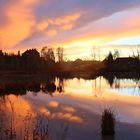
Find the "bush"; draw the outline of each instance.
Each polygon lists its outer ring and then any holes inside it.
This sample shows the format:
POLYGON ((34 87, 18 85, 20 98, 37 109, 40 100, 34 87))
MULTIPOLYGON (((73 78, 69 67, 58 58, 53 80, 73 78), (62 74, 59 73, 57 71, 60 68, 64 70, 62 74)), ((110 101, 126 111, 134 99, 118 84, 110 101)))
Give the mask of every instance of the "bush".
POLYGON ((102 134, 103 135, 114 135, 115 133, 115 117, 113 113, 110 109, 105 109, 102 115, 101 129, 102 131, 101 130, 102 134))

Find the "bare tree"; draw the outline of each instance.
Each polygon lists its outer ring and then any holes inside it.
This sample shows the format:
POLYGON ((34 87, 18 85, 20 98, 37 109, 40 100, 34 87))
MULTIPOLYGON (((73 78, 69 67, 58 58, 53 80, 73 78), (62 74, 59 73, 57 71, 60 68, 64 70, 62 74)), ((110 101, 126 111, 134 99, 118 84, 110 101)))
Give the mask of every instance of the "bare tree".
POLYGON ((42 48, 41 53, 41 57, 43 57, 46 61, 51 62, 55 62, 55 57, 53 49, 49 47, 46 46, 42 48))
POLYGON ((135 58, 140 59, 140 50, 138 48, 135 52, 133 49, 133 52, 132 57, 135 58))
POLYGON ((91 53, 91 57, 92 56, 95 61, 96 59, 96 50, 97 52, 96 47, 92 47, 94 48, 91 50, 92 55, 91 53))
POLYGON ((114 50, 113 58, 114 60, 120 56, 120 55, 118 50, 114 50))
POLYGON ((58 60, 58 62, 60 62, 64 61, 64 49, 60 47, 58 47, 56 51, 58 60))

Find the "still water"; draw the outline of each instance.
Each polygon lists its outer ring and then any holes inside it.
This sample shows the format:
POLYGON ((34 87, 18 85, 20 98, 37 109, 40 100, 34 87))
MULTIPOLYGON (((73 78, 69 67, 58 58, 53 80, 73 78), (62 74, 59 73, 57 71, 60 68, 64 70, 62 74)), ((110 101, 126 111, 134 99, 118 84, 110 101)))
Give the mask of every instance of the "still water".
POLYGON ((140 138, 140 135, 138 131, 140 127, 140 84, 139 80, 133 79, 118 79, 116 78, 111 82, 103 77, 102 76, 95 79, 88 80, 75 78, 69 79, 56 78, 51 81, 46 81, 46 83, 40 83, 40 90, 31 90, 27 89, 25 94, 21 94, 17 95, 13 94, 12 90, 6 95, 0 97, 0 134, 1 139, 6 140, 10 139, 25 140, 41 140, 41 137, 47 140, 86 140, 84 139, 91 140, 98 140, 103 139, 100 135, 100 121, 101 115, 104 109, 109 108, 114 112, 117 122, 117 132, 116 137, 111 139, 122 139, 122 135, 124 139, 132 139, 135 135, 135 139, 140 138), (56 90, 49 90, 49 91, 44 88, 47 82, 55 83, 56 87, 56 90), (132 132, 131 136, 126 135, 132 132))

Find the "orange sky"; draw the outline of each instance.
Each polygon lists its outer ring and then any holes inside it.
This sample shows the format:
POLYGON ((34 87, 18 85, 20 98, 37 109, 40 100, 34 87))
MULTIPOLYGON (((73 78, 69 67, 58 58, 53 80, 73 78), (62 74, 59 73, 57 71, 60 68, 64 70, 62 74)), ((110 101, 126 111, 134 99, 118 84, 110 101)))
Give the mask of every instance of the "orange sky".
POLYGON ((95 1, 97 0, 86 0, 88 1, 80 0, 72 0, 70 1, 62 0, 61 3, 57 0, 18 0, 20 1, 11 0, 7 2, 3 0, 0 0, 0 18, 2 19, 0 22, 0 47, 4 50, 9 52, 14 51, 20 50, 24 50, 28 48, 37 48, 39 51, 42 46, 51 45, 55 48, 59 46, 65 47, 68 58, 80 57, 85 56, 90 56, 91 49, 96 46, 96 48, 110 48, 110 45, 113 49, 113 45, 135 45, 140 43, 140 1, 136 0, 124 0, 120 1, 110 0, 108 3, 103 0, 95 1))

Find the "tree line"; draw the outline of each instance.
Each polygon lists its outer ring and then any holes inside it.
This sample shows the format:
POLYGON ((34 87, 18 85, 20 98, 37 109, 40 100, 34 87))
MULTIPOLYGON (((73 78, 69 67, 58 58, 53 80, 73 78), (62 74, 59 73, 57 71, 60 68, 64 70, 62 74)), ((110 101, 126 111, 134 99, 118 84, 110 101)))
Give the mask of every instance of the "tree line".
POLYGON ((40 53, 37 49, 29 49, 22 53, 18 52, 18 54, 10 54, 6 53, 1 50, 0 51, 0 70, 21 71, 33 71, 42 70, 49 71, 53 69, 57 58, 57 62, 61 62, 65 60, 63 60, 63 55, 64 49, 60 47, 57 48, 56 53, 57 55, 55 56, 53 48, 47 47, 43 47, 40 53))
POLYGON ((120 58, 119 53, 117 50, 112 53, 110 52, 103 61, 98 61, 94 60, 90 61, 86 60, 84 61, 80 59, 73 61, 66 62, 64 59, 64 50, 62 47, 58 47, 55 53, 53 48, 48 46, 46 46, 42 48, 40 52, 36 49, 29 49, 22 53, 18 52, 18 54, 10 54, 6 53, 1 50, 0 51, 0 71, 17 71, 32 72, 36 71, 53 72, 69 72, 76 71, 74 72, 81 71, 96 71, 97 68, 104 69, 110 71, 120 71, 124 70, 124 71, 128 70, 132 71, 136 70, 139 71, 140 69, 138 68, 140 65, 140 51, 139 51, 131 57, 124 58, 120 58), (122 68, 123 65, 126 68, 122 68))

